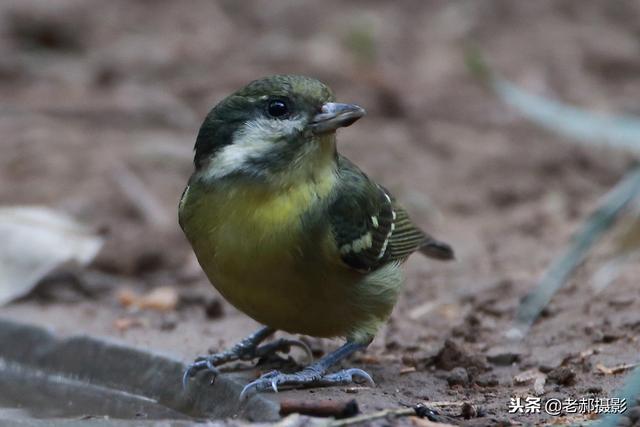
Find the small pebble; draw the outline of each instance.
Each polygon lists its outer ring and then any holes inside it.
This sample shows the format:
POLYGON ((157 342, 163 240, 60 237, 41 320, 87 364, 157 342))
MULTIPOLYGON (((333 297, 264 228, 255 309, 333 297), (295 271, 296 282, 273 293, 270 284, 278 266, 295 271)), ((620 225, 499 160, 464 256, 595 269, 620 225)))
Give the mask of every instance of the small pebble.
POLYGON ((478 386, 485 387, 495 387, 499 385, 499 382, 497 378, 494 374, 489 374, 487 375, 483 375, 476 379, 475 382, 478 386))
POLYGON ((547 376, 548 380, 556 383, 560 385, 567 386, 575 384, 576 380, 576 373, 570 368, 561 366, 549 372, 547 376))
POLYGON ((507 349, 501 348, 495 348, 489 350, 486 356, 488 361, 494 365, 507 366, 520 361, 521 359, 521 355, 519 352, 507 349))
POLYGON ((469 382, 469 377, 468 373, 466 369, 461 367, 454 368, 448 375, 446 379, 450 387, 457 386, 457 385, 466 386, 469 382))
POLYGON ((464 402, 461 407, 461 416, 465 419, 469 420, 467 419, 475 418, 478 416, 478 412, 475 406, 467 402, 464 402))
POLYGON ((224 313, 222 304, 219 299, 214 299, 207 302, 205 306, 205 313, 208 319, 216 319, 222 317, 224 313))

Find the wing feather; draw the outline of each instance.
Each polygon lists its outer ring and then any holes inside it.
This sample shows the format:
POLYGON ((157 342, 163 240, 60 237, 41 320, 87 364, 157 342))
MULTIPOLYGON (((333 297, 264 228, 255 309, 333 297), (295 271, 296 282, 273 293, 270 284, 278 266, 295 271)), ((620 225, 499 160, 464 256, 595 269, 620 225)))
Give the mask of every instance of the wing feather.
POLYGON ((329 207, 332 231, 339 249, 341 260, 352 268, 362 271, 371 271, 391 262, 403 262, 414 252, 420 250, 425 256, 443 260, 453 259, 453 250, 445 243, 437 241, 414 225, 406 212, 396 201, 387 190, 372 181, 354 165, 342 156, 339 161, 341 180, 341 185, 329 207))

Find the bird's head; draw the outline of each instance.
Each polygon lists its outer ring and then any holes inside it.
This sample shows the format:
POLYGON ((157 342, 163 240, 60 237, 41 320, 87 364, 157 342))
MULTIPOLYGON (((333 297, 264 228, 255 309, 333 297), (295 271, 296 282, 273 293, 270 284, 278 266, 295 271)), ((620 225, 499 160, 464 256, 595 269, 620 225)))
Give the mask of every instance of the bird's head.
POLYGON ((195 147, 195 164, 197 172, 207 179, 213 180, 234 177, 244 177, 257 180, 266 180, 285 174, 294 176, 311 172, 335 160, 335 131, 340 127, 349 126, 365 114, 365 110, 356 105, 336 103, 332 91, 320 81, 308 77, 288 75, 275 75, 256 80, 226 98, 213 108, 206 118, 199 132, 195 147))

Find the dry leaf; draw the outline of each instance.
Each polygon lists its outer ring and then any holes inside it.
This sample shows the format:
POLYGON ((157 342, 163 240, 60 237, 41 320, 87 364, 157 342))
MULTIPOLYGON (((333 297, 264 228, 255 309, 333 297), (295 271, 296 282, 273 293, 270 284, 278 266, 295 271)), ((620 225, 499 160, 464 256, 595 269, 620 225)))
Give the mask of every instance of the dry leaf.
POLYGON ((0 248, 0 306, 6 304, 31 292, 38 282, 51 271, 65 262, 73 261, 84 266, 93 259, 103 245, 103 239, 97 236, 86 227, 78 223, 67 215, 45 207, 29 206, 0 208, 0 234, 2 241, 0 248))
POLYGON ((150 309, 160 311, 170 311, 175 310, 179 299, 178 293, 173 287, 167 286, 162 286, 154 289, 150 292, 142 296, 139 301, 139 305, 141 309, 150 309))
POLYGON ((134 307, 138 309, 149 309, 159 311, 170 311, 175 310, 179 300, 178 292, 172 287, 168 286, 161 286, 163 287, 158 287, 143 295, 139 295, 129 288, 125 288, 118 291, 117 296, 118 301, 125 307, 134 307))

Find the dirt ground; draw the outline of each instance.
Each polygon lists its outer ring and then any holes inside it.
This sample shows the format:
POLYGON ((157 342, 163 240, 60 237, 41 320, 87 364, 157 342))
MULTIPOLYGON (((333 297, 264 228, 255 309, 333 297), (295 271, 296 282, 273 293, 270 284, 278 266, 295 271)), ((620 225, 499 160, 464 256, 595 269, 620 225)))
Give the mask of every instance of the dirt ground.
MULTIPOLYGON (((273 73, 311 74, 330 84, 341 101, 355 102, 369 110, 367 117, 339 134, 339 149, 403 201, 417 223, 456 248, 457 262, 444 264, 413 256, 406 265, 407 285, 389 323, 366 352, 348 362, 368 370, 377 382, 377 388, 286 391, 281 396, 356 398, 363 412, 425 402, 450 415, 460 415, 462 402, 472 403, 480 416, 459 423, 491 426, 500 420, 518 423, 559 423, 589 418, 507 413, 510 397, 535 395, 532 383, 519 384, 515 376, 531 369, 547 375, 542 398, 608 397, 621 384, 625 374, 603 375, 597 368, 637 362, 640 307, 637 267, 628 268, 620 279, 596 296, 589 279, 607 249, 598 250, 553 301, 520 344, 505 339, 519 301, 529 292, 604 192, 620 178, 633 159, 610 150, 586 148, 542 130, 519 117, 473 78, 464 66, 464 46, 477 45, 495 69, 524 88, 594 111, 640 113, 640 2, 628 1, 378 1, 272 2, 70 1, 55 2, 14 0, 0 4, 0 204, 43 204, 68 212, 96 229, 108 242, 88 269, 62 269, 28 298, 0 309, 1 316, 49 325, 64 333, 89 333, 168 353, 185 360, 229 346, 258 326, 224 302, 203 276, 176 222, 177 201, 192 169, 192 146, 202 118, 219 99, 254 78, 273 73), (142 294, 163 285, 179 295, 177 309, 162 313, 123 307, 122 300, 126 288, 142 294), (149 210, 129 195, 130 179, 139 179, 158 208, 149 210)), ((319 356, 340 342, 309 340, 319 356)))

